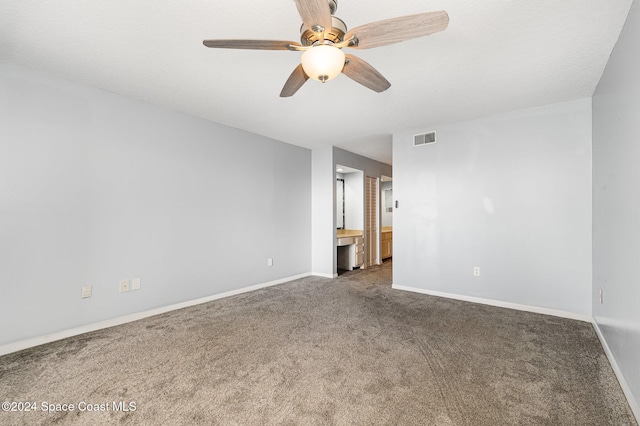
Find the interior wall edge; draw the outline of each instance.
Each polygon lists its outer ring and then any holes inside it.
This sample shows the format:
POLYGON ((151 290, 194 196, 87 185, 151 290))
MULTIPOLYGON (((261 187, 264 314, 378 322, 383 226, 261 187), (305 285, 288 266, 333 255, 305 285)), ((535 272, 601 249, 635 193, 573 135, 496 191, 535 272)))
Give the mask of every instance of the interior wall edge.
POLYGON ((594 316, 592 324, 612 368, 633 413, 639 424, 640 422, 640 406, 634 397, 630 387, 625 378, 604 336, 597 322, 597 318, 594 316))

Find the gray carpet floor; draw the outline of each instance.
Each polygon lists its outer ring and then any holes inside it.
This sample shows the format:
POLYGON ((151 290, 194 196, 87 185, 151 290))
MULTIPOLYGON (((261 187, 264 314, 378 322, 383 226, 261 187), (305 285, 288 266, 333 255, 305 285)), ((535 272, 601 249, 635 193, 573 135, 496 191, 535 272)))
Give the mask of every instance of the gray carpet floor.
POLYGON ((0 400, 37 403, 36 412, 0 412, 0 424, 145 424, 149 425, 206 424, 234 425, 297 424, 486 425, 633 425, 637 424, 592 327, 589 323, 391 290, 391 264, 347 273, 334 280, 311 277, 47 344, 0 357, 0 400), (74 411, 43 412, 43 404, 74 404, 74 411))

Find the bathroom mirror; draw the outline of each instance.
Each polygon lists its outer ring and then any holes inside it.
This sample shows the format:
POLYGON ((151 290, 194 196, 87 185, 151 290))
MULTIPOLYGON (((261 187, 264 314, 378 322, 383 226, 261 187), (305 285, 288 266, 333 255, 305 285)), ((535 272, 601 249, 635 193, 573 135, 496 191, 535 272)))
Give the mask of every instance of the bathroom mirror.
POLYGON ((384 227, 391 227, 393 224, 393 216, 394 204, 392 184, 392 178, 384 176, 382 178, 383 181, 381 185, 382 194, 381 213, 381 225, 384 227))
POLYGON ((384 201, 386 212, 389 213, 393 213, 393 200, 392 189, 386 189, 383 194, 385 202, 384 201))
POLYGON ((337 229, 345 229, 345 190, 344 179, 338 178, 336 181, 336 217, 337 229))

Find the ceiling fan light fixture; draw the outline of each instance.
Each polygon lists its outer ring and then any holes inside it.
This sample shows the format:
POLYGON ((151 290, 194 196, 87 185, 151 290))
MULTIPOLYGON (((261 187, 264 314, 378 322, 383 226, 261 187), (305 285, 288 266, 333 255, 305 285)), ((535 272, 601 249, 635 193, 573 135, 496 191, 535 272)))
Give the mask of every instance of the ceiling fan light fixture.
POLYGON ((336 77, 341 73, 345 63, 345 55, 342 50, 331 45, 318 45, 306 50, 301 57, 301 63, 305 73, 311 78, 324 83, 336 77))

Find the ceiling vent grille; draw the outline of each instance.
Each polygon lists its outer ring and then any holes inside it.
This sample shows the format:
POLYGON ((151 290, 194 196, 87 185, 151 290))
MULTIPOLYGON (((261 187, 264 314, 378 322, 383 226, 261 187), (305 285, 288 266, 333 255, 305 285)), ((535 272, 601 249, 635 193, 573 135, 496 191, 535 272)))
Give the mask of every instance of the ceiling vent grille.
POLYGON ((436 143, 436 131, 426 133, 422 134, 414 135, 414 144, 413 142, 414 147, 419 146, 436 143))

